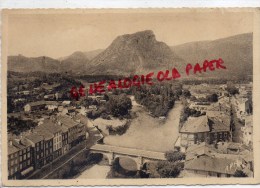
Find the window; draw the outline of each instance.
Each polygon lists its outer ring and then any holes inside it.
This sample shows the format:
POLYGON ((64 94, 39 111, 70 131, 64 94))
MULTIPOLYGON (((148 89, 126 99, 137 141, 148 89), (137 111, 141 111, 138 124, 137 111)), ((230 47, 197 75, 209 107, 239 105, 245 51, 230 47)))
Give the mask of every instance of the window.
POLYGON ((27 153, 27 158, 30 158, 30 153, 27 153))
POLYGON ((26 158, 26 154, 24 154, 23 157, 24 161, 26 158))
POLYGON ((27 163, 28 167, 30 164, 30 160, 28 160, 27 163))
POLYGON ((14 162, 12 159, 11 164, 12 167, 14 163, 14 162))
POLYGON ((20 164, 20 169, 22 169, 22 164, 20 164))
POLYGON ((11 168, 10 171, 11 171, 11 175, 14 173, 13 168, 11 168))
POLYGON ((27 148, 27 152, 30 152, 30 148, 27 148))
POLYGON ((18 169, 17 166, 15 166, 14 170, 16 173, 18 169))
POLYGON ((21 155, 20 157, 20 161, 22 161, 23 160, 21 155))

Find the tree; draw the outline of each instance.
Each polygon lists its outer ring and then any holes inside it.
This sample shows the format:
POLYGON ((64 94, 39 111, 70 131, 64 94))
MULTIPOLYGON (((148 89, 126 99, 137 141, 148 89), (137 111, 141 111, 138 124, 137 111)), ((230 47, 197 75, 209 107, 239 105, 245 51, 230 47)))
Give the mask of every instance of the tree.
POLYGON ((169 150, 171 151, 167 151, 165 154, 166 159, 170 162, 173 162, 183 160, 185 159, 185 154, 177 151, 175 151, 169 150))
POLYGON ((182 93, 184 97, 188 98, 192 95, 191 94, 189 90, 183 90, 183 93, 182 93))
POLYGON ((175 163, 166 161, 162 161, 157 163, 157 171, 163 179, 164 178, 173 178, 177 177, 180 173, 184 166, 184 164, 180 162, 179 163, 175 163))
POLYGON ((234 173, 234 177, 249 177, 241 170, 236 170, 235 175, 234 173))
POLYGON ((239 90, 233 85, 228 85, 226 89, 229 93, 231 95, 239 94, 239 90))
POLYGON ((207 101, 212 102, 217 102, 218 100, 218 95, 215 93, 212 94, 207 96, 207 101))
POLYGON ((108 102, 108 108, 112 115, 116 117, 118 117, 123 116, 128 114, 130 109, 132 108, 132 104, 131 99, 124 94, 121 94, 117 96, 113 95, 111 95, 108 102))

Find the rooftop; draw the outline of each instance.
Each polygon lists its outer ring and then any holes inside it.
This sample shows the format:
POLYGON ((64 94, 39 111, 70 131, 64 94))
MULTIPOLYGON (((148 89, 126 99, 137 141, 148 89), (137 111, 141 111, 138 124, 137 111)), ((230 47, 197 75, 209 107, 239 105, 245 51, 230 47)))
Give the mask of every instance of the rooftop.
POLYGON ((209 156, 199 156, 201 157, 192 160, 186 161, 185 164, 184 168, 187 169, 198 170, 212 172, 221 173, 232 174, 230 175, 234 174, 237 169, 241 169, 240 165, 236 163, 236 160, 224 158, 220 158, 209 156))
POLYGON ((60 122, 63 127, 63 125, 66 126, 67 128, 71 128, 77 126, 79 123, 73 120, 70 116, 65 115, 63 116, 61 115, 57 117, 58 122, 60 122))
POLYGON ((36 133, 31 133, 26 136, 25 137, 29 140, 34 143, 37 143, 45 139, 44 138, 43 136, 36 133))
POLYGON ((211 128, 211 131, 214 132, 230 131, 230 123, 231 121, 230 116, 225 113, 221 111, 207 111, 207 115, 209 120, 209 124, 211 128))
POLYGON ((208 124, 208 120, 207 116, 203 115, 205 116, 193 117, 189 117, 187 121, 184 124, 180 131, 182 133, 188 133, 205 132, 209 132, 210 130, 208 124))

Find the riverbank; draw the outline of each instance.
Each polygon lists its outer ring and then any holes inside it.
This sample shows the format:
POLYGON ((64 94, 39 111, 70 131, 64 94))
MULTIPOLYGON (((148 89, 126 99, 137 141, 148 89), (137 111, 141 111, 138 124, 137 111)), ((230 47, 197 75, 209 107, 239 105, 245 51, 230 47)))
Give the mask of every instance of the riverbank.
POLYGON ((178 128, 179 126, 179 120, 181 111, 183 107, 182 103, 176 102, 175 106, 169 112, 166 120, 162 122, 158 118, 154 118, 149 115, 145 108, 139 105, 133 105, 132 112, 136 114, 136 118, 133 119, 126 133, 120 136, 118 135, 109 135, 104 138, 104 143, 110 145, 125 147, 141 149, 145 150, 154 151, 165 152, 174 148, 174 144, 178 138, 179 132, 178 128))

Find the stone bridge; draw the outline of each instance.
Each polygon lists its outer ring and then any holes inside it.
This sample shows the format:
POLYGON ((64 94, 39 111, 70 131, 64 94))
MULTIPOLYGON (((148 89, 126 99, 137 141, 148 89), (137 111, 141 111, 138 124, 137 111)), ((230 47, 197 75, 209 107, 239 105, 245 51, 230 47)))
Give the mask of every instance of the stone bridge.
POLYGON ((125 156, 131 158, 136 162, 138 169, 139 170, 140 170, 144 163, 152 161, 164 161, 166 160, 165 155, 163 152, 158 152, 143 150, 131 148, 128 148, 116 146, 101 144, 96 144, 90 148, 90 151, 93 153, 100 153, 104 155, 108 158, 109 165, 112 165, 114 160, 115 159, 119 157, 125 156))

